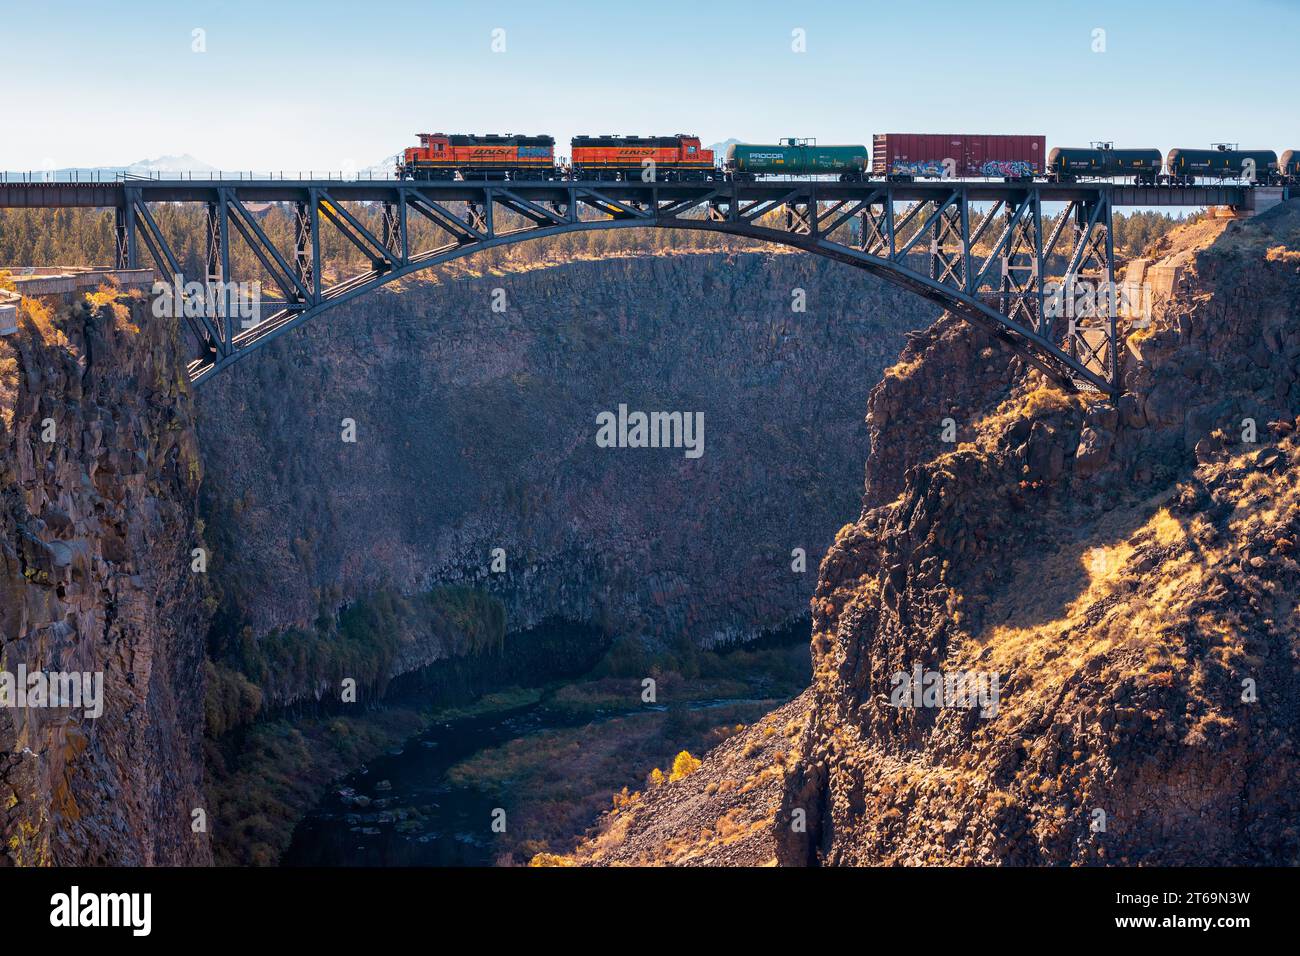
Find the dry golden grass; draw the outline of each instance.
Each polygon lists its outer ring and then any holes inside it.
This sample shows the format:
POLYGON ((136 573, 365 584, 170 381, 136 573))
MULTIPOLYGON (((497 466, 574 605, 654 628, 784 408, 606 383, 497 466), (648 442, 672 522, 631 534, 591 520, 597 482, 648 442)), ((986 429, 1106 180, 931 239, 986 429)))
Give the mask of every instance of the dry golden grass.
POLYGON ((991 605, 986 619, 992 623, 956 650, 967 666, 995 670, 1004 676, 1014 673, 1030 681, 1039 695, 1051 693, 1096 657, 1122 651, 1147 662, 1143 670, 1150 672, 1178 663, 1174 649, 1180 643, 1175 632, 1186 606, 1199 595, 1210 556, 1192 546, 1188 529, 1157 500, 1112 512, 1085 542, 1068 544, 1055 554, 1024 562, 1016 570, 1022 585, 1008 587, 999 601, 991 605), (1154 551, 1162 556, 1150 574, 1139 574, 1130 567, 1135 554, 1154 551))
POLYGON ((13 347, 6 341, 0 338, 0 420, 6 430, 12 428, 15 404, 18 392, 18 363, 13 347))
POLYGON ((55 308, 53 300, 48 297, 40 298, 22 297, 20 309, 20 317, 25 317, 46 346, 69 346, 67 338, 55 324, 55 308))
POLYGON ((901 360, 888 368, 883 373, 885 377, 901 380, 906 380, 918 369, 922 366, 924 359, 921 353, 906 361, 901 360))
POLYGON ((1004 432, 1011 424, 1020 419, 1033 419, 1051 412, 1083 411, 1088 401, 1082 393, 1067 394, 1058 385, 1044 382, 1026 393, 1012 395, 976 424, 976 431, 984 445, 1004 432))
POLYGON ((118 330, 132 334, 139 334, 139 328, 131 320, 131 311, 125 300, 120 288, 107 284, 101 284, 95 292, 86 294, 86 300, 102 314, 106 311, 111 315, 118 330))

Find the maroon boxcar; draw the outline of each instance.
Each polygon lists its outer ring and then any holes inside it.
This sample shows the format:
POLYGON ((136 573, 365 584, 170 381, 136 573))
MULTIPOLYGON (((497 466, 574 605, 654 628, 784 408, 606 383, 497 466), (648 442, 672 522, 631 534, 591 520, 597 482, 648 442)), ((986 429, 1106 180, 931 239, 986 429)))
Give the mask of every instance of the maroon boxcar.
POLYGON ((873 143, 873 172, 874 176, 912 179, 920 177, 951 178, 983 177, 1021 180, 1044 174, 1045 169, 1046 145, 1044 136, 1017 135, 925 134, 891 134, 874 134, 873 143))

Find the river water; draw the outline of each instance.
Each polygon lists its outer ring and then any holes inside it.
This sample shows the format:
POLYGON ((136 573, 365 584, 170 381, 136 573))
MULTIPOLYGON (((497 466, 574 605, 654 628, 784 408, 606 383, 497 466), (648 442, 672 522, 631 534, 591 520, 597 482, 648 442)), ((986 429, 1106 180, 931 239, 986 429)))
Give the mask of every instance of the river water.
POLYGON ((484 748, 496 746, 514 738, 564 724, 540 702, 513 710, 463 718, 435 725, 400 749, 378 758, 334 785, 326 798, 298 825, 281 865, 298 866, 470 866, 492 864, 490 823, 492 810, 499 801, 470 788, 454 786, 446 778, 449 767, 484 748))
MULTIPOLYGON (((332 786, 330 792, 298 826, 280 864, 290 866, 492 866, 497 852, 491 829, 492 814, 501 798, 449 782, 447 771, 457 763, 478 752, 527 735, 590 723, 592 717, 550 708, 544 700, 511 710, 461 718, 436 724, 398 750, 386 754, 332 786)), ((741 699, 694 702, 690 709, 704 709, 758 701, 741 699)), ((595 719, 601 722, 628 712, 603 714, 595 719)))

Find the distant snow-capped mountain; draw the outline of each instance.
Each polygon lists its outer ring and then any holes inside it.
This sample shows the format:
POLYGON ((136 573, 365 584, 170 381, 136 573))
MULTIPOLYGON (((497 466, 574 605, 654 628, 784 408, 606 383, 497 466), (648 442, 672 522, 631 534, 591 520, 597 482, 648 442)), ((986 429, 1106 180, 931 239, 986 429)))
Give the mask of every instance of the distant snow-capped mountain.
POLYGON ((744 141, 734 138, 729 138, 721 142, 710 144, 707 148, 714 151, 715 158, 725 158, 728 147, 744 141))
POLYGON ((30 176, 38 181, 111 180, 121 175, 154 175, 164 173, 197 173, 206 174, 216 172, 217 168, 188 154, 163 156, 152 159, 143 159, 123 166, 85 166, 32 170, 5 171, 4 176, 11 180, 30 176))
POLYGON ((188 154, 163 156, 155 159, 144 159, 135 162, 124 168, 130 172, 159 172, 163 171, 206 172, 216 172, 217 168, 188 154))

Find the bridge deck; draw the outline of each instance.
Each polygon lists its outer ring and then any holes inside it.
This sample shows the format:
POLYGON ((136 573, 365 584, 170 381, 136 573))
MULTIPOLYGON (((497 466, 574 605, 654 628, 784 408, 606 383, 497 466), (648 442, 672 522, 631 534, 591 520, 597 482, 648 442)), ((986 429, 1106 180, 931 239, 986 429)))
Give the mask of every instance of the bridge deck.
MULTIPOLYGON (((216 202, 221 189, 236 193, 244 202, 291 202, 304 200, 312 190, 326 190, 336 201, 393 201, 399 193, 422 193, 444 201, 481 201, 485 187, 502 188, 536 202, 563 202, 573 186, 596 190, 612 199, 645 202, 704 197, 712 194, 744 201, 777 200, 795 188, 813 187, 820 200, 863 199, 878 190, 888 189, 894 201, 924 201, 960 189, 971 203, 1021 198, 1030 188, 1038 190, 1044 202, 1072 202, 1109 194, 1111 206, 1172 207, 1245 206, 1253 189, 1239 185, 1210 185, 1190 187, 1122 186, 1106 183, 1045 183, 1023 184, 971 180, 845 183, 815 180, 766 180, 754 183, 528 182, 418 182, 387 180, 133 180, 116 183, 0 183, 0 208, 123 208, 128 189, 147 202, 216 202)), ((1283 198, 1300 194, 1293 189, 1283 191, 1283 198)))

